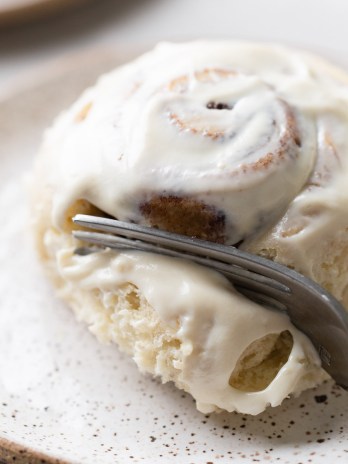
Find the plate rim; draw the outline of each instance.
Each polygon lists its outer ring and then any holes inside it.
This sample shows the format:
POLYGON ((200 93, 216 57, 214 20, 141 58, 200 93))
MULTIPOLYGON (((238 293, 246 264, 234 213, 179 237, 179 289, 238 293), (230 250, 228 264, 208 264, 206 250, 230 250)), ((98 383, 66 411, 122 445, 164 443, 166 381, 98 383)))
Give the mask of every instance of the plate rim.
POLYGON ((92 0, 31 0, 27 2, 21 2, 16 5, 10 5, 0 6, 0 27, 8 27, 18 23, 25 23, 51 15, 72 7, 78 6, 91 1, 92 0))
POLYGON ((73 464, 73 461, 67 461, 58 457, 53 456, 44 452, 38 451, 36 449, 24 445, 19 442, 4 438, 0 436, 0 463, 4 464, 10 461, 14 461, 18 464, 73 464))

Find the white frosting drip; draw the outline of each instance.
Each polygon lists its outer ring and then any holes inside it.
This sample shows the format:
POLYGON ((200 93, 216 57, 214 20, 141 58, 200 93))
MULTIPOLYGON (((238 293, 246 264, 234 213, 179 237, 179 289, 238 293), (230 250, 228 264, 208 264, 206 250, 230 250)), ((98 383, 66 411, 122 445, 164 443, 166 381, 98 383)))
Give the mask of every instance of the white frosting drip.
MULTIPOLYGON (((180 327, 175 336, 182 343, 183 361, 182 371, 178 380, 196 399, 198 408, 204 412, 210 412, 218 408, 252 414, 258 414, 269 405, 276 406, 299 386, 305 373, 313 376, 319 372, 320 360, 306 337, 293 327, 286 315, 260 307, 237 293, 224 277, 212 271, 189 262, 137 252, 119 253, 107 251, 82 257, 74 255, 71 249, 58 252, 58 267, 62 276, 76 288, 86 290, 99 289, 106 295, 126 282, 131 282, 136 285, 163 321, 175 329, 179 319, 180 327), (277 334, 288 329, 293 336, 294 344, 288 361, 267 388, 258 392, 245 392, 229 386, 229 378, 239 358, 245 349, 254 341, 272 333, 277 334)), ((54 236, 49 239, 54 243, 54 236)))

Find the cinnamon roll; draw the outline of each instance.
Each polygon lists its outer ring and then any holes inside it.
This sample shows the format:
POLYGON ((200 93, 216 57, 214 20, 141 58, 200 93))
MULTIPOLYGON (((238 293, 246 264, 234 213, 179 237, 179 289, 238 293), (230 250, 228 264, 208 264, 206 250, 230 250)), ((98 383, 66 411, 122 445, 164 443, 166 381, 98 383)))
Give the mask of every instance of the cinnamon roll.
POLYGON ((45 135, 34 173, 33 204, 37 242, 41 257, 60 294, 100 340, 116 343, 133 357, 140 369, 170 381, 192 394, 200 410, 206 412, 223 410, 257 414, 269 405, 276 406, 291 393, 296 394, 321 382, 326 376, 320 367, 320 360, 308 339, 292 326, 287 316, 262 307, 239 295, 223 276, 190 262, 147 253, 102 250, 82 257, 73 251, 81 244, 71 237, 73 215, 81 212, 113 217, 196 237, 237 246, 285 264, 312 278, 328 289, 348 308, 348 187, 348 79, 343 72, 312 55, 280 46, 228 41, 199 41, 185 44, 161 44, 152 51, 103 77, 60 117, 45 135))

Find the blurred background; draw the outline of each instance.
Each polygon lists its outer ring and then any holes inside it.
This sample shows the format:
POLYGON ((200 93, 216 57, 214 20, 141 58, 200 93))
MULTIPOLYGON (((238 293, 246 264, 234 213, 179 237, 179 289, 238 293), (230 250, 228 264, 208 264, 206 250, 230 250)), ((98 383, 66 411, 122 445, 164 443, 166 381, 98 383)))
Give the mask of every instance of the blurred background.
POLYGON ((104 48, 145 50, 160 40, 185 40, 200 37, 214 38, 227 37, 278 41, 318 51, 331 59, 348 67, 348 39, 347 24, 348 2, 340 0, 120 0, 0 0, 0 92, 6 93, 19 83, 28 80, 44 66, 54 63, 58 66, 68 57, 72 60, 81 53, 90 54, 92 60, 104 48))

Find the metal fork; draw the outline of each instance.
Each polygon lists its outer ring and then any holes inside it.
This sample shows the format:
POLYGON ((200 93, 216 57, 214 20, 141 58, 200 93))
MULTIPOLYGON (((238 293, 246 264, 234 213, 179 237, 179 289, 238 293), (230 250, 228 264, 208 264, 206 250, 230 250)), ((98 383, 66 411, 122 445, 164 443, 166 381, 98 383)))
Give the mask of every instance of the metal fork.
MULTIPOLYGON (((73 231, 73 235, 78 239, 98 246, 126 250, 138 250, 190 260, 218 271, 231 281, 237 290, 252 300, 265 306, 287 313, 292 323, 301 331, 307 335, 318 352, 322 362, 322 366, 341 387, 348 390, 348 314, 340 303, 322 287, 310 279, 284 266, 267 259, 242 251, 232 246, 223 245, 147 227, 106 218, 78 214, 73 219, 75 224, 101 232, 79 230, 73 231)), ((95 251, 95 248, 81 247, 74 252, 81 255, 95 251)))

